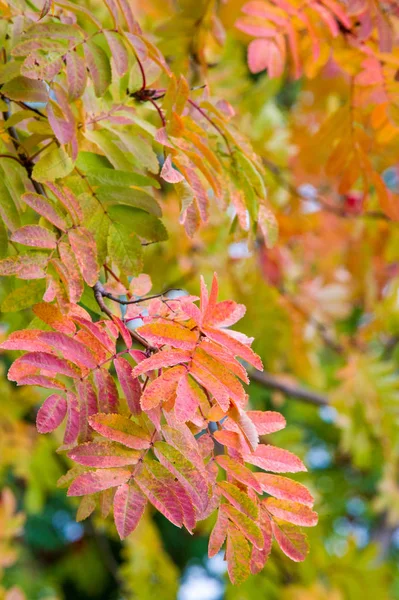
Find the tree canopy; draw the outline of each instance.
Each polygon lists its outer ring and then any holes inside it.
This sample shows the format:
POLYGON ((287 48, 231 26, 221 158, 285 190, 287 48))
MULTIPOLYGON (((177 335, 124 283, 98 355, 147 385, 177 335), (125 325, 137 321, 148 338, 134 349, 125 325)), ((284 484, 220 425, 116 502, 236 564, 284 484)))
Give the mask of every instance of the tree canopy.
POLYGON ((116 0, 0 0, 0 306, 1 310, 0 489, 0 600, 73 599, 248 600, 256 597, 274 600, 357 600, 399 598, 399 578, 394 566, 399 557, 399 437, 398 432, 399 362, 399 8, 396 0, 116 0))

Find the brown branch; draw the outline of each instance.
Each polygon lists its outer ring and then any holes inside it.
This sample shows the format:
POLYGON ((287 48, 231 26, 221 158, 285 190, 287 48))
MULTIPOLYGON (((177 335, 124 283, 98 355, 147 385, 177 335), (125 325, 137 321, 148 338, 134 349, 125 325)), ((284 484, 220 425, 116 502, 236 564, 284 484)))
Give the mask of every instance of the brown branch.
POLYGON ((321 407, 321 406, 329 406, 329 401, 327 397, 319 393, 312 390, 288 383, 284 381, 279 377, 266 372, 260 372, 255 370, 250 372, 250 376, 251 380, 271 389, 276 390, 286 395, 313 405, 321 407))
MULTIPOLYGON (((97 282, 92 289, 93 289, 95 299, 101 310, 103 312, 113 321, 114 316, 110 309, 105 305, 103 297, 107 297, 107 293, 102 286, 101 282, 97 282)), ((148 351, 153 351, 154 349, 144 338, 134 331, 129 330, 132 337, 136 342, 145 347, 148 351)))

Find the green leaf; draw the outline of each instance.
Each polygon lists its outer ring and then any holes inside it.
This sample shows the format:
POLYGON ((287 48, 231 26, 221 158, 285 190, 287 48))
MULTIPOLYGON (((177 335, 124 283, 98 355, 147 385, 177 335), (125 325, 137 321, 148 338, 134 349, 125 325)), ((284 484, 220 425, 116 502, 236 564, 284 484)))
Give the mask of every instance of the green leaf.
POLYGON ((140 241, 136 235, 132 232, 128 222, 123 225, 118 224, 110 226, 108 237, 108 252, 112 259, 118 266, 122 273, 126 276, 136 276, 141 272, 143 263, 142 258, 142 249, 140 241))
POLYGON ((21 66, 21 62, 13 61, 0 65, 0 84, 5 83, 19 76, 21 66))
POLYGON ((79 151, 76 163, 77 168, 87 174, 90 171, 100 169, 108 169, 112 168, 112 165, 106 157, 92 152, 83 151, 79 151))
POLYGON ((125 205, 140 209, 152 214, 158 217, 162 216, 162 212, 160 206, 152 196, 143 191, 129 188, 120 189, 120 188, 115 189, 109 185, 101 185, 96 191, 96 195, 102 203, 108 206, 117 205, 125 205))
POLYGON ((0 258, 4 258, 7 254, 8 244, 8 240, 7 231, 4 224, 2 220, 0 218, 0 258))
POLYGON ((111 132, 104 130, 89 130, 84 132, 85 137, 91 142, 97 145, 102 152, 103 152, 114 168, 129 172, 133 167, 133 161, 131 160, 128 152, 122 150, 117 144, 117 139, 112 136, 111 132))
POLYGON ((35 281, 30 281, 14 290, 4 299, 1 305, 1 312, 16 312, 28 308, 42 300, 45 289, 45 282, 42 280, 33 280, 35 281))
POLYGON ((36 103, 45 103, 48 99, 48 94, 47 89, 44 83, 40 81, 34 80, 22 76, 18 76, 4 84, 2 88, 2 93, 8 98, 12 100, 36 103))
POLYGON ((116 169, 104 168, 95 168, 84 171, 91 185, 108 185, 116 187, 126 187, 133 186, 142 187, 151 186, 159 188, 160 186, 157 180, 151 177, 149 177, 136 173, 121 171, 116 169))
POLYGON ((111 206, 108 211, 111 218, 114 222, 118 223, 118 229, 120 225, 128 229, 130 233, 135 232, 140 237, 152 242, 159 241, 163 241, 168 238, 166 230, 164 226, 160 220, 142 210, 126 206, 111 206))
POLYGON ((16 229, 21 225, 19 213, 17 208, 11 196, 3 174, 4 172, 0 168, 0 215, 7 227, 12 231, 16 229))
POLYGON ((37 182, 54 181, 60 178, 66 177, 74 169, 74 164, 71 158, 67 153, 64 147, 60 146, 50 150, 41 156, 40 160, 35 165, 33 169, 32 176, 37 182))

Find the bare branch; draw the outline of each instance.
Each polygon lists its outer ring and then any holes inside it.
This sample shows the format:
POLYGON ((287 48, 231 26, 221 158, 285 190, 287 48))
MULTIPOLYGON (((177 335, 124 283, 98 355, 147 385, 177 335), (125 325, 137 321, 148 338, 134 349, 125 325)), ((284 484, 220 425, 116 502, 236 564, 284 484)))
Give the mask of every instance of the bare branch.
POLYGON ((320 407, 329 405, 329 401, 327 397, 319 393, 309 389, 287 383, 277 376, 271 374, 266 372, 261 372, 253 370, 250 373, 251 380, 267 387, 281 392, 286 395, 297 399, 320 407))

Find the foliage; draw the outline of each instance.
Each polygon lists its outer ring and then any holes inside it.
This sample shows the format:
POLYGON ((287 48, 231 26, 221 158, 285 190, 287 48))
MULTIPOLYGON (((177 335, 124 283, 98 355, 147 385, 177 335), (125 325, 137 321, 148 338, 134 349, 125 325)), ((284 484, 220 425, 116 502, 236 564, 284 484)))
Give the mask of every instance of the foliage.
POLYGON ((396 1, 342 0, 198 0, 138 1, 1 0, 0 109, 0 273, 3 277, 0 302, 5 324, 1 345, 7 377, 0 386, 0 483, 6 485, 1 502, 6 520, 14 523, 15 497, 27 513, 22 559, 13 552, 19 524, 1 537, 0 562, 5 568, 4 600, 22 600, 17 570, 23 570, 27 597, 112 596, 116 584, 126 597, 177 597, 177 565, 186 568, 191 555, 204 564, 202 538, 207 535, 210 564, 223 548, 230 580, 227 597, 305 598, 392 597, 396 586, 389 560, 396 558, 392 534, 398 522, 397 343, 399 338, 397 222, 399 218, 398 149, 399 12, 396 1), (54 576, 44 560, 28 549, 38 523, 41 518, 44 549, 62 553, 54 576), (309 545, 301 527, 316 525, 315 499, 321 522, 310 534, 311 556, 305 561, 309 545), (26 567, 33 561, 40 568, 42 588, 26 567), (362 527, 373 541, 365 549, 356 537, 362 527), (322 468, 311 462, 312 451, 329 457, 322 468), (98 577, 89 582, 82 559, 98 577), (351 514, 351 497, 364 506, 351 514), (307 461, 315 472, 298 476, 307 461), (241 319, 242 333, 229 328, 241 319), (357 589, 367 576, 367 592, 357 589), (339 530, 355 536, 342 541, 339 530), (177 546, 189 548, 184 558, 177 546))

